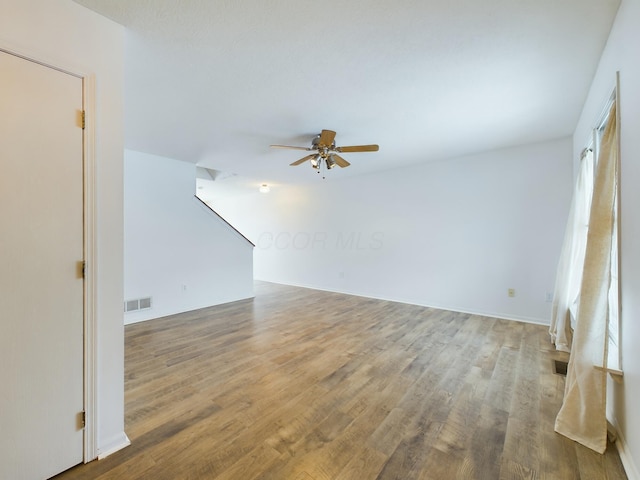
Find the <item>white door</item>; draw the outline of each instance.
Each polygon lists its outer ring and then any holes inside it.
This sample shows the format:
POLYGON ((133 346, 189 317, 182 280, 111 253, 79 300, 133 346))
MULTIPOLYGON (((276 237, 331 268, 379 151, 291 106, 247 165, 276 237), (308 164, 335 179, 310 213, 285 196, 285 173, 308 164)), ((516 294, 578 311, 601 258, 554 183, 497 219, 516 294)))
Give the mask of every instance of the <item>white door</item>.
POLYGON ((83 435, 80 413, 83 409, 83 279, 80 265, 83 258, 83 135, 79 113, 82 109, 82 79, 65 73, 0 51, 0 413, 0 479, 30 480, 47 478, 83 461, 83 435))

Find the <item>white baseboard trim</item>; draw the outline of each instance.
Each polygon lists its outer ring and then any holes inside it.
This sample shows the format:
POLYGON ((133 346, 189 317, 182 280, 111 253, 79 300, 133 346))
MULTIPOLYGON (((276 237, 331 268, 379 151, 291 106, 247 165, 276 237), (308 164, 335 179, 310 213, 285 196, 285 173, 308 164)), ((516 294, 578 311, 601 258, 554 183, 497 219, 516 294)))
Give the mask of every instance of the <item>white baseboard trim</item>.
POLYGON ((98 450, 98 460, 101 460, 118 451, 130 445, 131 443, 125 432, 123 432, 105 445, 100 447, 98 450))
POLYGON ((633 459, 629 450, 626 442, 617 425, 615 426, 616 430, 617 438, 615 444, 619 454, 622 463, 626 473, 629 480, 640 480, 640 476, 639 471, 633 459))
POLYGON ((252 291, 238 298, 234 297, 215 302, 216 303, 190 307, 186 310, 179 310, 175 311, 173 310, 156 312, 153 308, 146 310, 139 316, 137 312, 125 313, 124 325, 129 325, 146 321, 158 319, 189 312, 193 312, 212 307, 249 299, 256 297, 252 291))
POLYGON ((375 299, 380 300, 420 306, 435 309, 480 316, 514 321, 549 326, 549 320, 532 317, 522 316, 517 316, 496 312, 476 311, 452 306, 428 304, 405 299, 376 296, 362 293, 345 290, 338 290, 329 288, 300 284, 279 282, 279 281, 256 279, 254 280, 265 282, 296 287, 342 294, 375 299))

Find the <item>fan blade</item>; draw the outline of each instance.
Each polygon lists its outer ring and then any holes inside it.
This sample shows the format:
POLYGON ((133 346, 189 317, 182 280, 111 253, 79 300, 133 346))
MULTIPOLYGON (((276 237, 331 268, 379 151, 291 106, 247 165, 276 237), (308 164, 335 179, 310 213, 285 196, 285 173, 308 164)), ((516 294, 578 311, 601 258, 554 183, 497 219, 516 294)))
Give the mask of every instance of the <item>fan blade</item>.
POLYGON ((336 134, 336 132, 328 130, 322 130, 320 137, 318 141, 318 146, 331 147, 335 138, 336 134))
POLYGON ((297 166, 305 162, 306 161, 311 159, 315 157, 316 156, 315 154, 311 154, 311 155, 306 156, 290 164, 290 166, 297 166))
POLYGON ((275 145, 273 144, 269 146, 273 148, 292 149, 308 151, 312 150, 311 148, 305 147, 294 146, 282 145, 275 145))
POLYGON ((334 151, 343 152, 358 152, 379 151, 379 145, 360 145, 358 146, 350 146, 336 147, 334 151))
POLYGON ((348 162, 343 158, 336 154, 333 154, 331 155, 334 160, 336 164, 342 168, 348 167, 351 164, 348 162))

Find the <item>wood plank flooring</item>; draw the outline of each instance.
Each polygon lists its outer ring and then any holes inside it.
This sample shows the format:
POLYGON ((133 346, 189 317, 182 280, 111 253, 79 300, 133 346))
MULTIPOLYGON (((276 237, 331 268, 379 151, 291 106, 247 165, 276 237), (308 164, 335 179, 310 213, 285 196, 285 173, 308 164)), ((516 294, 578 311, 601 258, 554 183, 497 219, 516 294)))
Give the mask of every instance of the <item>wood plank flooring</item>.
POLYGON ((552 360, 564 357, 551 349, 546 327, 390 302, 257 282, 256 298, 127 326, 125 369, 126 430, 133 444, 105 459, 78 466, 54 478, 58 480, 154 479, 281 480, 458 479, 626 479, 614 445, 601 456, 553 432, 553 423, 563 395, 564 378, 553 373, 552 360))

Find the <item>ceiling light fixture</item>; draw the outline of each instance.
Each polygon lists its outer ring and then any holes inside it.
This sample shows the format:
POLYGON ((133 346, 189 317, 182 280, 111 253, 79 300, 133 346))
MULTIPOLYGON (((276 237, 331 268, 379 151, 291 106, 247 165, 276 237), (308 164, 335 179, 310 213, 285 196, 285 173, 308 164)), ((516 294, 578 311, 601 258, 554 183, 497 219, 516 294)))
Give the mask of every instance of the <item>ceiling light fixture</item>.
POLYGON ((266 184, 262 184, 259 188, 259 192, 262 193, 269 193, 270 191, 270 187, 266 184))

